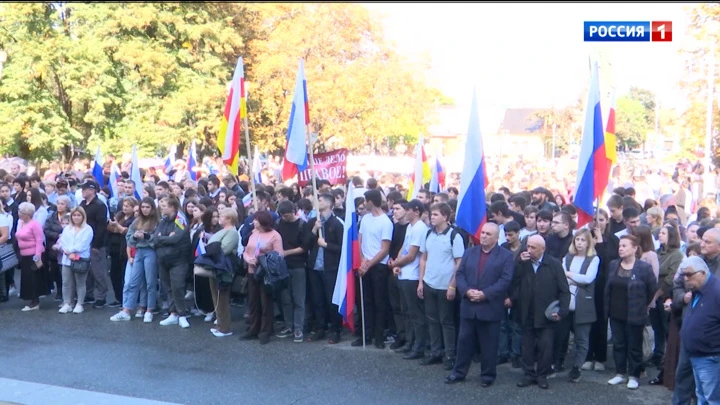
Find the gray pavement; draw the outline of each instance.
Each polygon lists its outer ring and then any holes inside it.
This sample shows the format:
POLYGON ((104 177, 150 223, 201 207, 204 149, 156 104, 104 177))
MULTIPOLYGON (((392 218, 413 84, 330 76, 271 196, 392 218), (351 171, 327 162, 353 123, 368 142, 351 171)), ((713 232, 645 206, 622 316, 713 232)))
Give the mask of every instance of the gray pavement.
MULTIPOLYGON (((116 403, 90 399, 95 392, 181 404, 397 404, 468 404, 476 401, 494 404, 639 404, 668 404, 671 396, 667 389, 647 386, 647 379, 642 379, 640 389, 632 392, 624 387, 610 387, 606 383, 613 373, 584 372, 582 382, 569 384, 564 377, 550 380, 550 389, 545 391, 535 387, 520 389, 515 386, 522 373, 505 365, 499 367, 496 385, 484 389, 479 386, 479 364, 473 364, 467 382, 448 387, 442 382, 447 373, 439 366, 422 367, 414 361, 404 360, 389 350, 351 348, 346 334, 341 344, 309 343, 296 344, 289 340, 272 339, 269 345, 260 346, 257 341, 241 342, 237 337, 244 329, 243 308, 233 308, 234 337, 214 338, 201 318, 191 318, 191 329, 183 330, 178 326, 164 327, 158 326, 159 316, 153 324, 144 324, 135 318, 130 322, 115 323, 108 321, 115 309, 88 309, 81 315, 57 313, 57 303, 48 298, 43 300, 40 311, 24 313, 19 310, 24 304, 13 297, 9 303, 0 304, 0 340, 5 348, 0 353, 0 401, 28 404, 40 403, 44 391, 47 404, 116 403), (52 386, 23 399, 11 379, 52 386), (78 399, 73 402, 59 401, 60 396, 78 399), (83 391, 66 391, 63 387, 83 391)), ((147 403, 126 398, 122 403, 130 405, 147 403)))

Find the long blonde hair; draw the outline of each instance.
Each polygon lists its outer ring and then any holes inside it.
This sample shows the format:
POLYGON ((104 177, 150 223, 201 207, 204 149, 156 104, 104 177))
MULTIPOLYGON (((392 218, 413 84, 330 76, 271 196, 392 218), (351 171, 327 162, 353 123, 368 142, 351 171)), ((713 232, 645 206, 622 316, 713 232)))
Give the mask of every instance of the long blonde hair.
POLYGON ((76 227, 83 228, 83 226, 87 224, 87 216, 85 211, 81 206, 80 208, 79 206, 72 209, 69 214, 70 216, 70 220, 69 224, 76 227), (82 224, 78 226, 73 223, 72 219, 72 215, 77 212, 77 213, 82 214, 83 220, 82 224))
POLYGON ((575 240, 579 237, 584 237, 588 244, 585 255, 588 257, 592 257, 597 255, 595 248, 595 241, 592 235, 590 230, 584 228, 577 231, 573 238, 572 242, 569 248, 569 253, 573 255, 577 255, 578 253, 575 247, 575 240))

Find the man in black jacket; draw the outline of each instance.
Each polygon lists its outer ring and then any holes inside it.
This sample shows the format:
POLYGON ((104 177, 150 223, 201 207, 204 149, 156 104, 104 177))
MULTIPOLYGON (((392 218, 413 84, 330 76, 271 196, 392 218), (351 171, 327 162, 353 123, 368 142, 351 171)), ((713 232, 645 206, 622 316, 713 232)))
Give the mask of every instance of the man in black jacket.
MULTIPOLYGON (((94 180, 88 180, 81 186, 83 201, 78 205, 85 210, 88 225, 92 228, 94 233, 91 245, 91 271, 88 275, 87 280, 87 296, 85 303, 94 303, 93 308, 103 308, 106 304, 106 300, 108 281, 108 268, 106 246, 106 231, 108 223, 108 207, 96 196, 99 191, 99 186, 94 180)), ((123 297, 116 297, 117 301, 123 297)))
POLYGON ((183 328, 189 328, 190 324, 187 319, 188 312, 185 304, 186 278, 192 254, 188 225, 184 217, 180 214, 180 203, 174 196, 164 197, 161 201, 162 218, 154 235, 159 276, 164 287, 168 294, 169 300, 169 317, 160 322, 160 326, 179 325, 183 328))
POLYGON ((339 343, 342 329, 342 317, 339 313, 338 306, 332 303, 333 294, 337 276, 343 240, 344 224, 331 212, 335 201, 332 194, 321 194, 318 198, 319 214, 317 218, 310 219, 306 227, 312 231, 306 233, 308 239, 306 246, 309 253, 308 262, 313 304, 315 308, 316 324, 314 329, 307 340, 310 342, 324 339, 328 323, 330 323, 330 335, 329 344, 339 343))
POLYGON ((522 388, 537 383, 541 389, 548 389, 547 376, 551 373, 553 358, 553 344, 555 324, 569 313, 570 295, 568 282, 560 262, 545 253, 545 240, 540 235, 534 235, 529 238, 526 252, 521 253, 514 277, 511 298, 511 306, 519 308, 519 321, 522 327, 522 364, 525 376, 517 385, 522 388), (555 300, 559 301, 559 308, 553 308, 546 316, 546 311, 555 300))

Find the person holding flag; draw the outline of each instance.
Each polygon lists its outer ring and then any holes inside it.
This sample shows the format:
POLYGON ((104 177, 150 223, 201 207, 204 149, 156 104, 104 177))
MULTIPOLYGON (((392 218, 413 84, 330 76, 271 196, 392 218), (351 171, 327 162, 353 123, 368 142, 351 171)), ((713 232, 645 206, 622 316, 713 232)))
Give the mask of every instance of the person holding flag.
MULTIPOLYGON (((310 266, 309 279, 313 293, 312 298, 316 316, 314 328, 307 339, 308 343, 324 339, 327 326, 330 323, 329 338, 328 343, 335 344, 340 341, 343 323, 343 317, 339 312, 341 307, 333 302, 334 290, 339 278, 341 253, 343 249, 344 237, 344 224, 342 220, 334 215, 332 210, 335 202, 333 195, 325 193, 320 195, 318 199, 319 215, 309 220, 307 226, 311 231, 308 236, 308 265, 310 266)), ((345 293, 347 286, 341 290, 345 293)), ((354 326, 352 321, 347 325, 354 326)), ((353 299, 350 304, 355 304, 353 299)))

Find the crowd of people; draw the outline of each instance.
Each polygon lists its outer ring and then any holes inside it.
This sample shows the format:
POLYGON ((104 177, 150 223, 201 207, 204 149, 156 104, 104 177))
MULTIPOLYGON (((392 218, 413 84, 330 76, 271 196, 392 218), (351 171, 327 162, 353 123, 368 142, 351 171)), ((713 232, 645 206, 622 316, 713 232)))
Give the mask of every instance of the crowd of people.
POLYGON ((500 187, 487 194, 487 221, 476 239, 455 224, 459 190, 452 186, 437 194, 424 189, 409 197, 399 184, 385 187, 374 178, 353 177, 352 188, 317 180, 317 202, 311 186, 256 184, 255 202, 246 198, 251 191, 247 179, 213 173, 193 181, 182 160, 168 174, 145 171, 143 184, 136 184, 124 170, 115 196, 89 173, 69 171, 28 175, 18 170, 0 171, 0 257, 4 274, 0 279, 0 302, 17 294, 25 303, 22 312, 45 309, 53 295, 61 314, 81 314, 87 309, 118 308, 109 322, 138 321, 190 328, 192 316, 203 317, 214 337, 229 337, 239 326, 232 318, 230 307, 247 305, 240 339, 269 343, 273 338, 336 344, 349 332, 332 299, 339 267, 347 202, 352 198, 358 219, 361 262, 353 282, 364 284, 357 296, 351 346, 389 347, 406 360, 418 360, 421 366, 440 365, 450 372, 444 381, 450 385, 464 380, 473 361, 479 362, 481 385, 488 388, 496 381, 498 365, 506 363, 524 371, 519 387, 537 386, 547 390, 549 380, 567 371, 568 382, 578 382, 585 372, 604 372, 608 358, 609 329, 615 373, 608 383, 637 390, 641 374, 651 374, 650 385, 664 386, 673 391, 673 404, 688 404, 695 396, 700 404, 720 402, 720 283, 720 218, 702 199, 688 208, 681 191, 641 198, 633 187, 618 187, 596 211, 592 222, 578 228, 576 207, 550 190, 500 187), (286 268, 287 278, 275 279, 277 268, 286 268), (646 325, 651 325, 654 344, 648 345, 646 325))

